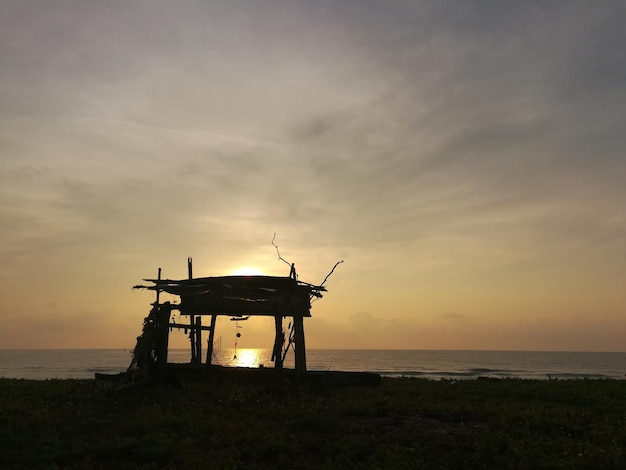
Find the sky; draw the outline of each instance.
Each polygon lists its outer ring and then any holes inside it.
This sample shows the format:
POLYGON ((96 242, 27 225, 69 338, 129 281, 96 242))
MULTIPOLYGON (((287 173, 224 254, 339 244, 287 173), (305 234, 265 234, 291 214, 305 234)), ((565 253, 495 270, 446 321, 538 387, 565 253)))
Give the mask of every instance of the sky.
MULTIPOLYGON (((272 237, 285 260, 295 263, 301 281, 320 283, 337 261, 343 260, 326 283, 329 292, 314 305, 305 325, 308 348, 626 351, 626 3, 622 1, 510 1, 238 0, 166 1, 0 0, 0 348, 133 348, 154 294, 130 289, 163 269, 163 278, 186 278, 188 256, 193 258, 195 276, 228 275, 249 267, 268 275, 288 276, 289 267, 278 258, 272 237)), ((256 317, 242 325, 239 347, 272 347, 273 320, 256 317)), ((235 342, 232 323, 225 317, 215 330, 224 348, 235 342)), ((183 332, 172 334, 171 347, 188 347, 183 332)))

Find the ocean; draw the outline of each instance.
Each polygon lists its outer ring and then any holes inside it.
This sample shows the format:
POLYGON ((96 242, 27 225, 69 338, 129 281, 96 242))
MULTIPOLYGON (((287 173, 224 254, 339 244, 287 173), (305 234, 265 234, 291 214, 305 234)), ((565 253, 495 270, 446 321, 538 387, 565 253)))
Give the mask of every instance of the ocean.
MULTIPOLYGON (((543 380, 588 378, 603 379, 625 379, 626 369, 626 352, 555 352, 424 350, 315 350, 307 350, 307 365, 309 370, 362 371, 378 373, 388 377, 415 377, 435 380, 446 379, 475 379, 479 377, 537 379, 543 380)), ((131 360, 132 350, 116 349, 98 350, 0 350, 0 377, 43 380, 56 378, 93 379, 95 373, 117 373, 126 370, 131 360)), ((221 365, 233 367, 272 367, 271 351, 266 349, 225 349, 217 352, 213 362, 221 365)), ((174 349, 169 351, 169 362, 190 362, 189 350, 174 349)), ((293 354, 289 353, 285 367, 293 367, 293 354)))

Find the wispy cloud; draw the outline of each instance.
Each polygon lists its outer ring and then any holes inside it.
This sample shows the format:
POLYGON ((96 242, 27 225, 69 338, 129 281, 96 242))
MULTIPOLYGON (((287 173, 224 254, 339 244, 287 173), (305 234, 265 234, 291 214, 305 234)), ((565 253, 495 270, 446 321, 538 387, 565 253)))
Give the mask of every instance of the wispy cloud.
MULTIPOLYGON (((421 311, 422 298, 412 298, 410 279, 435 283, 435 290, 451 290, 461 274, 474 283, 478 296, 490 298, 492 285, 517 276, 572 272, 577 261, 593 277, 624 272, 617 262, 626 254, 625 219, 626 137, 620 127, 626 119, 623 2, 548 4, 530 1, 516 5, 444 2, 431 5, 411 2, 267 2, 187 2, 181 5, 135 1, 125 5, 28 2, 4 2, 0 8, 0 140, 2 165, 0 207, 3 264, 31 276, 37 263, 57 267, 60 259, 69 266, 85 257, 99 261, 121 252, 152 266, 162 252, 185 256, 199 252, 221 267, 231 259, 272 255, 271 233, 278 232, 312 277, 322 276, 340 256, 355 265, 355 287, 378 280, 381 292, 403 290, 404 311, 421 311)), ((361 308, 355 300, 341 312, 342 320, 361 308)), ((573 288, 583 281, 567 277, 573 288)))

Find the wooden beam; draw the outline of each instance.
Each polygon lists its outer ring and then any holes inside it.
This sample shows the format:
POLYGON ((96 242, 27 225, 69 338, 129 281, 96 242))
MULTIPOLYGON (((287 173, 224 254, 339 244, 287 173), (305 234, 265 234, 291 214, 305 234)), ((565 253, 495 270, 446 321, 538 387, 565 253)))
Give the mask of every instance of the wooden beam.
MULTIPOLYGON (((244 316, 269 316, 273 317, 277 314, 269 308, 265 311, 253 310, 244 308, 240 309, 236 308, 217 308, 203 307, 185 308, 181 309, 180 306, 173 306, 172 308, 180 311, 180 315, 206 315, 231 316, 235 317, 244 316)), ((285 311, 281 315, 284 317, 292 317, 296 315, 307 318, 312 316, 308 311, 298 314, 290 313, 285 311)))
POLYGON ((295 336, 294 340, 295 354, 295 367, 297 372, 304 372, 307 370, 306 359, 306 350, 304 329, 302 316, 294 316, 294 332, 295 336))
MULTIPOLYGON (((182 329, 190 329, 194 328, 194 325, 177 323, 169 323, 169 327, 173 328, 182 329)), ((208 331, 212 328, 208 326, 200 326, 200 330, 204 331, 208 331)), ((199 327, 195 326, 196 330, 199 327)))
POLYGON ((190 359, 191 364, 196 362, 196 357, 195 355, 197 350, 195 345, 196 335, 195 325, 194 322, 195 322, 194 317, 191 317, 190 322, 191 322, 189 334, 190 343, 191 361, 190 359))
MULTIPOLYGON (((157 306, 159 304, 160 290, 158 287, 156 290, 156 302, 157 306)), ((159 266, 158 271, 158 280, 160 283, 162 269, 159 266)))
POLYGON ((196 347, 196 355, 195 355, 197 364, 202 362, 202 316, 195 316, 195 331, 196 339, 195 343, 196 347))
POLYGON ((272 356, 271 360, 274 361, 276 369, 282 369, 283 365, 282 356, 282 350, 284 342, 284 335, 282 327, 282 315, 275 315, 275 339, 272 356))
MULTIPOLYGON (((191 353, 191 363, 195 363, 200 359, 196 356, 197 348, 196 344, 197 338, 195 326, 195 317, 191 316, 190 319, 190 333, 189 333, 191 353)), ((190 281, 193 279, 192 266, 192 258, 188 256, 188 278, 190 281)))
POLYGON ((211 365, 214 347, 215 327, 216 323, 217 315, 213 315, 211 318, 211 323, 209 329, 210 329, 208 343, 206 363, 208 367, 211 365))
POLYGON ((157 311, 157 330, 155 351, 156 355, 156 362, 158 378, 160 380, 164 380, 167 365, 168 353, 169 321, 171 313, 171 309, 169 303, 164 304, 156 307, 157 311))
POLYGON ((180 304, 173 305, 173 308, 177 309, 184 315, 212 314, 217 314, 237 316, 244 315, 263 315, 274 316, 278 314, 285 316, 301 315, 300 316, 310 317, 310 305, 308 296, 304 298, 301 296, 280 296, 270 300, 254 300, 225 297, 197 296, 182 296, 180 304))

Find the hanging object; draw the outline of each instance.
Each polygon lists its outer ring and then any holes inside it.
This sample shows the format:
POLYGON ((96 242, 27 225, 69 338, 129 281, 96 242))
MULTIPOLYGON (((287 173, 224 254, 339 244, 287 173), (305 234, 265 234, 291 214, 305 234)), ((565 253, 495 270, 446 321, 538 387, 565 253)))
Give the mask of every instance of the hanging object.
POLYGON ((235 321, 235 333, 236 331, 235 338, 235 348, 233 360, 236 360, 237 358, 238 339, 242 336, 239 330, 242 328, 238 323, 241 320, 246 320, 249 318, 247 317, 244 318, 231 318, 231 321, 235 321))
POLYGON ((237 359, 237 354, 238 338, 240 338, 242 334, 238 331, 242 328, 238 323, 239 321, 243 321, 247 320, 251 317, 249 316, 235 316, 230 318, 230 321, 234 321, 236 325, 235 328, 236 333, 235 337, 235 351, 234 355, 233 360, 237 359))

